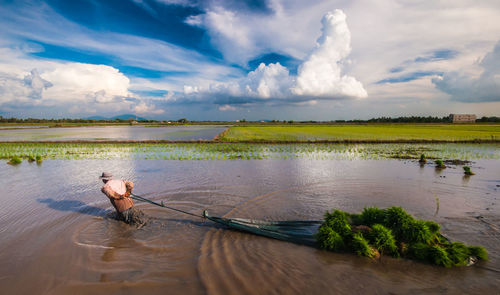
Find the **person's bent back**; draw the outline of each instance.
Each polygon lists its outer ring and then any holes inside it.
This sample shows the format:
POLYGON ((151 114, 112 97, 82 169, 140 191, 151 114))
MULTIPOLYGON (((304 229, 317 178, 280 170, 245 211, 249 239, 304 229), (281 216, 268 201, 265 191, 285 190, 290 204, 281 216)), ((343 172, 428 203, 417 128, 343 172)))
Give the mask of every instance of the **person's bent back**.
POLYGON ((100 177, 105 184, 100 190, 110 199, 110 201, 116 210, 118 219, 130 224, 142 227, 146 222, 144 214, 139 210, 134 208, 133 200, 130 197, 133 187, 133 183, 130 181, 118 180, 112 179, 112 173, 103 172, 100 177))
POLYGON ((112 179, 107 181, 106 181, 104 185, 101 190, 110 200, 110 201, 117 211, 120 213, 130 208, 134 205, 133 201, 130 197, 133 187, 133 183, 130 181, 112 179))

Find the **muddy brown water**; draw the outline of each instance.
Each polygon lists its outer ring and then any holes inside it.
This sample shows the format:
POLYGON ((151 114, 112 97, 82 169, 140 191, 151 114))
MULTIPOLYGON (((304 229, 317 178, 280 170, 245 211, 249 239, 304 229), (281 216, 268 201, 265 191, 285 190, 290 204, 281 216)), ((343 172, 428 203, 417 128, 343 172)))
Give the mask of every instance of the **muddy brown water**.
POLYGON ((363 161, 303 160, 177 161, 120 159, 116 160, 46 160, 39 166, 25 162, 15 167, 0 163, 0 184, 2 188, 0 214, 0 289, 2 294, 316 294, 388 293, 409 294, 434 293, 459 294, 496 294, 500 285, 500 167, 497 160, 478 160, 471 166, 476 175, 464 179, 461 167, 450 167, 439 172, 430 165, 421 167, 415 162, 396 160, 363 161), (153 218, 146 227, 137 230, 110 218, 112 206, 100 191, 101 184, 96 177, 103 171, 110 171, 120 177, 134 181, 136 194, 194 213, 207 209, 211 215, 274 220, 320 219, 326 209, 336 208, 357 213, 365 206, 401 206, 418 218, 434 220, 442 225, 442 232, 451 239, 484 246, 489 252, 490 260, 475 266, 448 269, 400 259, 385 257, 377 261, 349 254, 339 254, 231 230, 202 219, 142 203, 136 206, 153 218), (439 198, 439 210, 436 215, 436 197, 439 198))

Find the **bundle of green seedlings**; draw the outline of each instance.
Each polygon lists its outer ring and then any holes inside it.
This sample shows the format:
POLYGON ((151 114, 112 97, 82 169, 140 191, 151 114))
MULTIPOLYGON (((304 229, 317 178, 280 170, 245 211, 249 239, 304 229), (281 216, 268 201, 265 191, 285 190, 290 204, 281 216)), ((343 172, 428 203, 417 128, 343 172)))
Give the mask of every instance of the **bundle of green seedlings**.
POLYGON ((446 267, 472 265, 476 260, 488 260, 487 250, 479 246, 467 246, 459 242, 451 242, 439 233, 440 227, 436 222, 416 219, 400 207, 393 207, 385 209, 370 207, 363 210, 361 214, 350 214, 340 210, 325 213, 325 218, 316 235, 316 240, 321 248, 337 252, 354 252, 361 256, 378 257, 383 253, 397 258, 402 257, 446 267))
POLYGON ((436 165, 436 168, 442 169, 446 168, 446 167, 443 162, 442 160, 437 160, 435 161, 436 165))
POLYGON ((475 173, 470 170, 472 169, 468 166, 463 166, 464 174, 467 175, 474 175, 475 173))

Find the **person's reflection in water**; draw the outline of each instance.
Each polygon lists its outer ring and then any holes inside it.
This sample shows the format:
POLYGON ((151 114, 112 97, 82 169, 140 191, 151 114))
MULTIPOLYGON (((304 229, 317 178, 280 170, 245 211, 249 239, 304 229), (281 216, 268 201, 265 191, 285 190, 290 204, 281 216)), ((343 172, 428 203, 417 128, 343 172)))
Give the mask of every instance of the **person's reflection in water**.
POLYGON ((121 249, 125 248, 126 249, 130 242, 133 241, 133 236, 131 230, 123 230, 123 226, 116 227, 116 223, 107 229, 114 231, 118 229, 119 233, 113 232, 108 233, 107 235, 112 240, 107 244, 106 249, 101 257, 101 261, 110 266, 105 268, 112 270, 108 273, 104 272, 101 273, 99 281, 102 282, 108 282, 113 281, 117 278, 113 278, 111 274, 113 273, 112 268, 112 263, 118 260, 117 258, 117 252, 121 249))

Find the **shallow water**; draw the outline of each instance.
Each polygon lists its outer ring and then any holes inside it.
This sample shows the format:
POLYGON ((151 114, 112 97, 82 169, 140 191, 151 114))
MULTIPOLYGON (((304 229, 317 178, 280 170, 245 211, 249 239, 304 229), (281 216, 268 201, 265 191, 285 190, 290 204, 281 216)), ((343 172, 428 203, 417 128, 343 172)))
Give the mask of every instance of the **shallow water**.
POLYGON ((89 141, 116 141, 133 140, 137 141, 146 140, 210 140, 226 129, 226 126, 183 125, 185 126, 152 127, 142 126, 103 126, 81 127, 55 128, 39 128, 16 130, 0 130, 0 141, 70 141, 74 140, 89 141))
POLYGON ((500 167, 497 160, 476 160, 471 166, 476 175, 464 179, 461 167, 452 166, 442 171, 436 170, 432 164, 421 167, 415 162, 396 160, 317 160, 299 158, 291 160, 199 161, 173 161, 130 159, 96 160, 46 160, 40 165, 24 162, 17 167, 0 163, 0 181, 3 205, 0 210, 0 288, 4 294, 131 294, 160 294, 169 293, 198 294, 273 294, 432 293, 496 293, 500 284, 500 208, 499 203, 500 167), (117 176, 135 181, 135 193, 199 215, 206 208, 211 215, 274 220, 320 219, 326 209, 337 208, 351 212, 359 212, 366 206, 401 206, 416 217, 436 221, 442 225, 442 232, 451 239, 484 246, 489 251, 490 261, 475 266, 449 269, 385 257, 378 261, 349 254, 340 254, 229 230, 205 220, 145 204, 136 205, 154 219, 147 226, 136 230, 110 218, 112 206, 100 191, 101 184, 96 177, 103 171, 111 171, 117 176), (436 213, 436 197, 440 199, 436 213))

